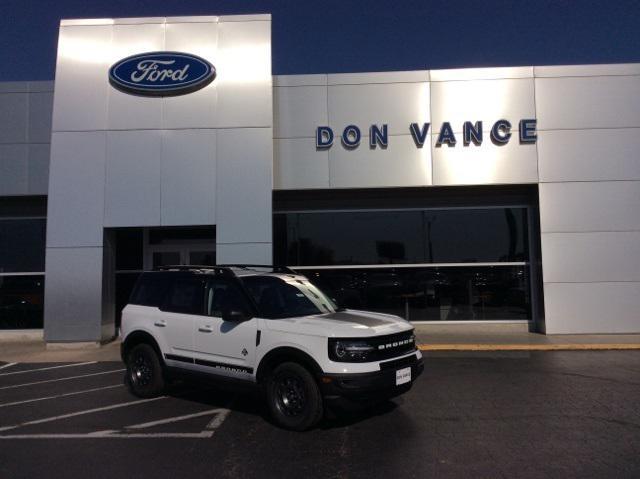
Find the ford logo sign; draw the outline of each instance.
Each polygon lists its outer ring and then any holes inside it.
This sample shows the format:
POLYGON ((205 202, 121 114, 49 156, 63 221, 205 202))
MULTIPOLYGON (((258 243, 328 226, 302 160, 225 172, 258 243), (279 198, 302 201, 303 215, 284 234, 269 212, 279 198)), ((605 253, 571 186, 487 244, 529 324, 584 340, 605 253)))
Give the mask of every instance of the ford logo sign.
POLYGON ((115 63, 109 70, 109 82, 117 89, 126 93, 144 96, 174 96, 186 94, 201 89, 213 81, 216 75, 215 67, 203 58, 190 54, 178 52, 150 52, 135 55, 125 58, 115 63))

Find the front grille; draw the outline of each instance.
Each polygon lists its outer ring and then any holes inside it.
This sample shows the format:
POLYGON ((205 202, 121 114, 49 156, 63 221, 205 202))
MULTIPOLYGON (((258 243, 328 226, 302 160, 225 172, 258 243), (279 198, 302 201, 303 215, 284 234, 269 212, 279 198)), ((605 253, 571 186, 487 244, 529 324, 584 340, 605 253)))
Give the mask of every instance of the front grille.
POLYGON ((406 332, 370 338, 366 341, 376 348, 374 358, 378 361, 396 357, 416 350, 415 339, 413 330, 406 332))

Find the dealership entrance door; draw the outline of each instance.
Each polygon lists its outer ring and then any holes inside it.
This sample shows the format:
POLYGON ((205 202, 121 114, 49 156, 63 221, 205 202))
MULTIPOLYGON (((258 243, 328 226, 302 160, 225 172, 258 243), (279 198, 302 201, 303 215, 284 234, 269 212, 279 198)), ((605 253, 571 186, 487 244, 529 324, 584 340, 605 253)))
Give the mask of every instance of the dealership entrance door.
POLYGON ((116 244, 116 268, 115 275, 116 297, 116 327, 120 327, 121 311, 127 303, 132 290, 139 276, 142 272, 156 269, 162 266, 191 264, 198 265, 215 265, 216 259, 216 230, 214 225, 209 226, 177 227, 123 228, 115 230, 116 244))
POLYGON ((144 270, 153 270, 162 266, 173 265, 201 265, 214 266, 216 261, 215 248, 215 230, 211 228, 153 228, 145 231, 144 270))
POLYGON ((211 266, 215 265, 215 245, 210 245, 204 244, 184 245, 173 245, 149 246, 146 251, 145 258, 145 270, 152 270, 163 266, 174 265, 202 265, 211 266))

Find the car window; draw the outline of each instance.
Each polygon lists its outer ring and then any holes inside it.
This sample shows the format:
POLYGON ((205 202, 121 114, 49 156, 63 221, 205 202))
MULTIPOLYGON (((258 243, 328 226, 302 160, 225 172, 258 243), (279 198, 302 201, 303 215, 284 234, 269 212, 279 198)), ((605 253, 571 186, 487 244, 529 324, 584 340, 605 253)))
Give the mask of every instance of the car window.
POLYGON ((262 316, 269 318, 280 318, 318 314, 335 312, 337 308, 327 296, 306 280, 297 280, 285 281, 276 277, 260 276, 243 277, 243 282, 258 306, 262 316))
POLYGON ((206 315, 217 317, 222 317, 224 311, 239 311, 247 314, 249 310, 246 298, 238 286, 228 281, 217 280, 213 280, 208 282, 205 293, 206 305, 206 315))
POLYGON ((171 285, 171 280, 165 273, 144 273, 141 276, 131 296, 130 303, 139 305, 159 307, 164 300, 171 285))
POLYGON ((165 311, 187 314, 202 314, 204 305, 203 298, 203 280, 196 278, 186 278, 184 279, 178 279, 174 280, 173 284, 164 304, 162 309, 165 311))

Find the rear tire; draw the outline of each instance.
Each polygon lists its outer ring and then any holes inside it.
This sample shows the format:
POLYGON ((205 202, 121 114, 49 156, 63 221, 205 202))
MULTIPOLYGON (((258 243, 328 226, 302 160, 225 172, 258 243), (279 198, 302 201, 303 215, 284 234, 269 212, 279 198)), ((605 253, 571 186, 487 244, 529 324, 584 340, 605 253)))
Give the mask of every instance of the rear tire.
POLYGON ((163 367, 154 348, 147 343, 135 345, 127 355, 126 362, 126 372, 125 381, 130 391, 135 395, 142 398, 151 398, 156 397, 162 394, 165 388, 165 382, 163 372, 163 367))
POLYGON ((312 374, 305 368, 299 364, 291 362, 287 362, 279 365, 269 377, 266 387, 267 399, 272 418, 280 426, 286 429, 297 431, 303 431, 309 429, 318 423, 323 417, 323 403, 319 388, 312 374))

